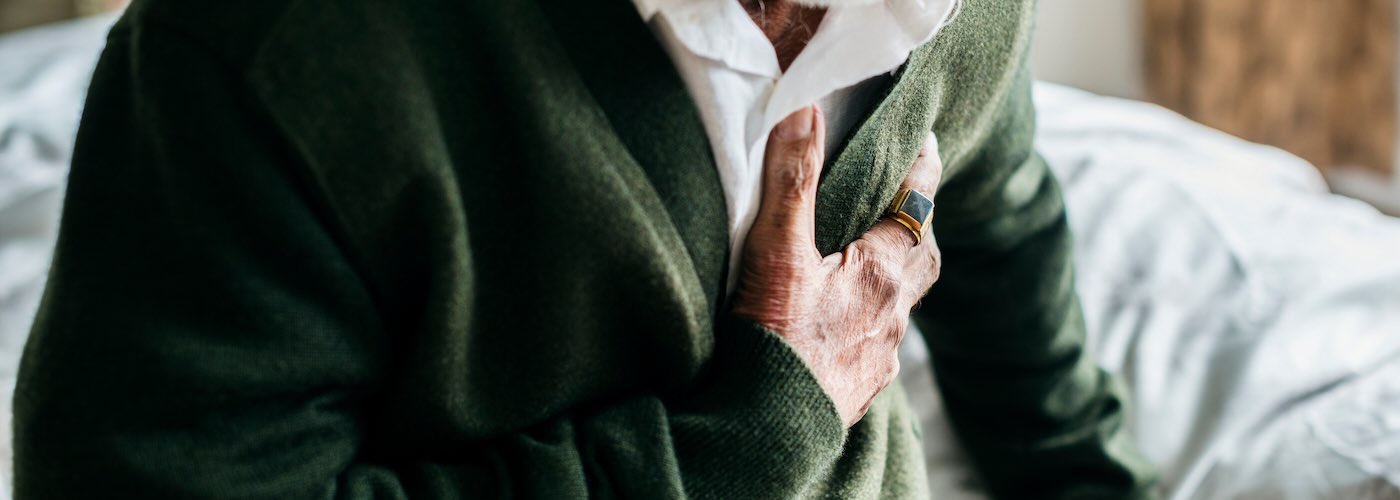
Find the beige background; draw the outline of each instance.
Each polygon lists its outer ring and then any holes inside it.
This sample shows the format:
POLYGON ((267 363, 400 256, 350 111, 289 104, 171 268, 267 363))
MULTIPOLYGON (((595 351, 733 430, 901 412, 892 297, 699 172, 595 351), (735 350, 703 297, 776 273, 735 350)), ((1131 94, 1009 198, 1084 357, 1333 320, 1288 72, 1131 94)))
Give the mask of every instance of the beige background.
POLYGON ((0 0, 0 32, 8 31, 72 17, 76 14, 76 5, 73 1, 57 0, 0 0))
MULTIPOLYGON (((1137 99, 1147 99, 1145 24, 1145 0, 1040 0, 1037 37, 1033 44, 1032 63, 1038 78, 1081 88, 1102 94, 1137 99)), ((1400 175, 1378 174, 1374 166, 1368 168, 1342 163, 1325 171, 1333 190, 1365 200, 1392 213, 1400 214, 1400 175)), ((1393 26, 1400 26, 1400 9, 1394 9, 1396 18, 1375 20, 1393 26)), ((1400 132, 1396 137, 1386 138, 1394 151, 1400 151, 1400 132)), ((1234 3, 1240 0, 1216 0, 1220 2, 1234 3)), ((1396 82, 1395 92, 1400 93, 1400 82, 1396 82)), ((1400 166, 1392 166, 1391 171, 1400 172, 1400 166)))

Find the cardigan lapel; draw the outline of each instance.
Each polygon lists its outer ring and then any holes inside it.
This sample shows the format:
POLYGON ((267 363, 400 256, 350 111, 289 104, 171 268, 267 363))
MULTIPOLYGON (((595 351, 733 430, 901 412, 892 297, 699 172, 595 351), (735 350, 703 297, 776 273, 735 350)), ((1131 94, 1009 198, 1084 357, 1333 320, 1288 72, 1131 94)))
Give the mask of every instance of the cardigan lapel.
MULTIPOLYGON (((694 103, 671 62, 631 4, 627 1, 591 2, 545 0, 545 10, 576 67, 617 133, 658 191, 685 242, 697 272, 717 307, 722 303, 729 248, 724 196, 708 140, 694 103)), ((915 50, 896 74, 885 95, 853 132, 845 145, 825 166, 817 195, 816 236, 818 249, 825 255, 839 251, 874 225, 908 173, 934 122, 937 99, 919 83, 928 79, 933 42, 915 50)))
POLYGON ((875 224, 907 175, 933 124, 937 99, 931 95, 925 84, 934 41, 915 50, 904 65, 900 67, 887 93, 852 133, 847 142, 833 158, 829 158, 818 187, 815 234, 818 248, 824 256, 840 251, 875 224))
POLYGON ((695 104, 669 59, 630 1, 585 2, 573 0, 546 0, 543 7, 572 62, 618 136, 653 184, 686 246, 714 311, 724 302, 729 245, 725 199, 710 145, 695 104))

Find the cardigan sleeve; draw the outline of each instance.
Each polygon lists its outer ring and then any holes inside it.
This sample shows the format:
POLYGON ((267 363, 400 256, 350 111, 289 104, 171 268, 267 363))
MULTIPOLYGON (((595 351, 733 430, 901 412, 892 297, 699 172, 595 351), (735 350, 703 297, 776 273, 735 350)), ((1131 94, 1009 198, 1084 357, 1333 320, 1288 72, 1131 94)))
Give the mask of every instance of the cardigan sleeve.
POLYGON ((969 150, 966 160, 951 165, 938 195, 939 212, 932 226, 944 257, 941 276, 913 316, 927 340, 937 381, 953 426, 990 490, 997 498, 1135 498, 1146 496, 1153 480, 1151 467, 1138 455, 1125 426, 1125 395, 1113 376, 1096 367, 1086 350, 1085 329, 1074 287, 1071 236, 1059 187, 1041 156, 1033 150, 1034 120, 1030 75, 1023 63, 1012 84, 984 109, 995 116, 985 134, 969 150))
POLYGON ((511 434, 461 442, 451 456, 390 456, 370 450, 373 408, 393 373, 392 345, 375 309, 375 292, 365 285, 312 194, 290 148, 231 69, 181 37, 118 27, 97 70, 81 126, 49 286, 22 362, 15 399, 15 492, 22 499, 128 498, 366 499, 545 498, 736 498, 797 496, 838 460, 847 432, 818 384, 780 337, 749 322, 721 322, 707 379, 688 397, 666 400, 645 394, 583 408, 511 434), (160 49, 132 55, 131 39, 160 49))

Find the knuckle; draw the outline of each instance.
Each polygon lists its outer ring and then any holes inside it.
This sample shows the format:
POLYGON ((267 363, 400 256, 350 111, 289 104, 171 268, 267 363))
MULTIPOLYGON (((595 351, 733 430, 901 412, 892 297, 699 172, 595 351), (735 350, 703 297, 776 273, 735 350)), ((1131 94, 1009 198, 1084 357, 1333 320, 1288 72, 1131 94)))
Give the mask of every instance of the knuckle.
POLYGON ((926 252, 927 264, 926 269, 929 276, 930 284, 937 281, 941 274, 941 254, 936 247, 926 252))
MULTIPOLYGON (((931 198, 934 198, 939 186, 941 176, 941 172, 931 167, 925 166, 914 171, 908 181, 909 187, 923 193, 931 198)), ((926 165, 931 164, 937 164, 937 162, 926 162, 926 165)))
POLYGON ((883 262, 897 262, 903 260, 912 243, 911 235, 905 234, 907 230, 893 221, 883 221, 867 233, 867 253, 871 254, 873 258, 883 262))
POLYGON ((932 195, 938 188, 944 171, 944 166, 938 151, 938 146, 934 136, 930 134, 919 154, 914 166, 910 173, 909 183, 913 188, 932 195))
POLYGON ((861 239, 854 242, 841 252, 842 257, 841 264, 843 268, 859 268, 863 267, 866 260, 870 259, 870 242, 864 239, 861 239))
POLYGON ((799 196, 811 190, 817 182, 817 171, 821 162, 820 151, 810 143, 805 143, 790 146, 788 150, 783 153, 783 160, 775 178, 779 188, 792 195, 799 196))
POLYGON ((867 244, 847 254, 855 267, 856 285, 860 294, 869 306, 882 310, 890 305, 897 296, 902 284, 902 269, 898 269, 889 259, 881 258, 879 253, 870 251, 867 244))
POLYGON ((909 317, 906 315, 898 315, 895 320, 890 333, 891 339, 894 341, 896 350, 898 348, 898 344, 902 341, 908 329, 909 317))
POLYGON ((888 259, 867 258, 863 270, 863 278, 868 289, 881 298, 892 298, 902 285, 902 270, 888 259))
POLYGON ((931 234, 919 245, 919 256, 918 265, 927 273, 928 279, 930 284, 937 281, 941 273, 941 266, 942 260, 941 251, 931 234))
POLYGON ((941 249, 934 234, 930 233, 922 242, 924 247, 930 254, 931 258, 937 260, 941 259, 941 249))
POLYGON ((942 162, 935 161, 928 174, 925 179, 924 188, 923 192, 927 193, 932 198, 936 198, 936 194, 940 186, 942 178, 942 162))
POLYGON ((796 194, 800 193, 804 182, 804 173, 801 168, 798 160, 795 159, 784 162, 776 174, 774 179, 777 185, 783 192, 791 194, 796 194))

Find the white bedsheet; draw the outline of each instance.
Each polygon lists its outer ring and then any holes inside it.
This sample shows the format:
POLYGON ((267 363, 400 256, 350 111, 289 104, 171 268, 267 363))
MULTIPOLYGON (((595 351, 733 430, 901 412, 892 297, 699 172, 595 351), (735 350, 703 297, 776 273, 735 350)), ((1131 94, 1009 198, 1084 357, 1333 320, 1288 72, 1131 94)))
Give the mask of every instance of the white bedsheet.
POLYGON ((1039 146, 1064 181, 1077 242, 1078 285, 1100 363, 1127 376, 1134 390, 1136 436, 1146 454, 1165 467, 1165 478, 1181 498, 1400 498, 1400 318, 1400 220, 1384 216, 1360 202, 1328 194, 1318 172, 1302 160, 1272 148, 1249 144, 1147 104, 1098 97, 1058 87, 1040 86, 1037 97, 1041 112, 1039 146))
MULTIPOLYGON (((1062 181, 1076 238, 1077 281, 1096 358, 1102 366, 1121 373, 1134 390, 1133 431, 1143 451, 1163 468, 1163 490, 1173 498, 1256 498, 1261 499, 1400 498, 1400 222, 1354 200, 1328 194, 1318 172, 1304 161, 1275 149, 1243 142, 1152 105, 1097 96, 1042 83, 1035 90, 1040 116, 1037 144, 1062 181)), ((924 374, 906 373, 905 382, 921 411, 935 414, 926 420, 930 476, 940 490, 957 492, 955 498, 982 498, 942 420, 924 374)))
MULTIPOLYGON (((1252 145, 1199 126, 1157 107, 1041 84, 1035 94, 1041 111, 1039 146, 1062 180, 1077 241, 1078 283, 1096 357, 1102 365, 1122 373, 1134 389, 1133 429, 1144 451, 1164 468, 1163 490, 1177 498, 1400 498, 1400 223, 1356 202, 1327 194, 1319 176, 1307 163, 1274 149, 1252 145)), ((0 38, 0 461, 0 480, 8 484, 10 398, 18 356, 39 297, 56 230, 59 202, 84 88, 111 18, 96 18, 0 38)), ((918 343, 907 344, 904 382, 924 420, 931 479, 938 499, 983 498, 975 479, 947 429, 918 343)))

